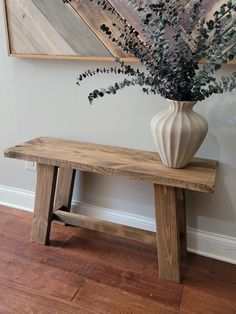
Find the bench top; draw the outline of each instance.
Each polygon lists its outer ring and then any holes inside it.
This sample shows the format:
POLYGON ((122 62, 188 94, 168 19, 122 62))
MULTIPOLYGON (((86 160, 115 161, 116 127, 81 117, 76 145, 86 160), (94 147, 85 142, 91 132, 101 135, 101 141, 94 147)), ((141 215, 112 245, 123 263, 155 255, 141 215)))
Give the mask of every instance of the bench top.
POLYGON ((204 192, 213 192, 214 188, 217 165, 217 161, 207 159, 193 158, 187 167, 183 169, 173 169, 165 167, 161 162, 158 153, 103 145, 65 140, 45 137, 40 137, 16 146, 6 149, 4 155, 11 158, 26 160, 62 167, 66 167, 100 174, 117 176, 123 178, 139 180, 197 191, 204 192))

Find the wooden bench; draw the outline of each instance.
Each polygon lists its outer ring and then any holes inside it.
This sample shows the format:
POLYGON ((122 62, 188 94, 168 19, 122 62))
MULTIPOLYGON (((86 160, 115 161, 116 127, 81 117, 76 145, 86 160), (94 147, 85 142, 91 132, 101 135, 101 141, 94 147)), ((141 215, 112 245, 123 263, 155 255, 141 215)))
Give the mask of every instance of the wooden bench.
POLYGON ((54 219, 63 221, 68 224, 92 229, 148 243, 157 243, 159 268, 159 274, 160 278, 179 283, 181 278, 181 256, 185 257, 187 253, 185 194, 185 190, 190 190, 209 193, 213 192, 217 165, 217 161, 196 158, 184 169, 171 169, 163 166, 157 153, 102 145, 42 137, 32 140, 20 145, 6 149, 5 156, 7 157, 37 162, 37 178, 35 204, 32 228, 32 241, 44 244, 49 244, 51 223, 54 219), (157 227, 158 235, 156 239, 156 233, 94 219, 70 212, 72 194, 76 170, 121 177, 122 178, 139 180, 153 183, 154 189, 157 227))

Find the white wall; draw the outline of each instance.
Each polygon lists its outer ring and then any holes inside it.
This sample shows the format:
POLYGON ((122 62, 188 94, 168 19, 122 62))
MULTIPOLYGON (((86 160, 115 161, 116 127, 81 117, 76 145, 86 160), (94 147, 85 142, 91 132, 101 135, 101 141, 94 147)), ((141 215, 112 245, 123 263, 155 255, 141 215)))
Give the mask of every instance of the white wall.
MULTIPOLYGON (((165 108, 166 101, 157 96, 144 96, 139 88, 134 87, 127 89, 115 96, 108 96, 95 102, 93 106, 89 105, 87 98, 88 93, 95 88, 106 86, 114 82, 116 78, 102 76, 90 79, 79 88, 75 85, 76 75, 86 69, 102 65, 95 63, 64 61, 21 60, 7 57, 2 15, 1 10, 0 21, 0 150, 0 187, 7 188, 19 188, 28 191, 34 191, 35 185, 35 173, 26 170, 22 161, 4 159, 3 154, 4 148, 38 136, 52 136, 90 142, 148 150, 155 150, 149 128, 150 119, 159 111, 165 108)), ((197 155, 220 160, 215 195, 208 195, 197 193, 188 193, 188 227, 223 236, 236 242, 236 112, 235 93, 213 97, 197 105, 196 110, 206 117, 209 123, 209 134, 197 155)), ((82 178, 85 187, 81 190, 81 201, 100 206, 139 215, 152 219, 154 215, 153 193, 151 184, 123 180, 110 177, 102 177, 98 175, 87 175, 82 178)), ((236 69, 232 66, 225 66, 221 73, 222 74, 236 69)), ((4 196, 0 192, 0 202, 4 202, 4 196)), ((236 262, 236 252, 231 252, 234 256, 236 262)))

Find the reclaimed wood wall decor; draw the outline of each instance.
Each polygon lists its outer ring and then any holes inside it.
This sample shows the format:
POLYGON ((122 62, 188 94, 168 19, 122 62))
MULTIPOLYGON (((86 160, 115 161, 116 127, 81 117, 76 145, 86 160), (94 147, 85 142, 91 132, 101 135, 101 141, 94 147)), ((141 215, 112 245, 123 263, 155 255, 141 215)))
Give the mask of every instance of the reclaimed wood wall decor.
MULTIPOLYGON (((134 57, 128 55, 108 39, 106 35, 99 29, 102 24, 106 24, 112 28, 112 17, 109 12, 105 12, 96 4, 88 0, 82 0, 80 1, 72 0, 70 4, 63 4, 61 0, 3 0, 3 6, 4 10, 7 39, 8 53, 10 56, 26 58, 36 58, 86 60, 113 61, 115 57, 119 57, 127 61, 136 61, 134 57)), ((135 11, 127 4, 125 0, 110 0, 110 2, 120 14, 123 17, 140 32, 140 40, 145 40, 135 11)), ((205 0, 206 11, 209 16, 225 1, 223 0, 205 0)), ((195 0, 183 0, 188 5, 195 0)), ((144 0, 151 3, 154 0, 144 0)), ((184 22, 187 23, 187 18, 184 22)))

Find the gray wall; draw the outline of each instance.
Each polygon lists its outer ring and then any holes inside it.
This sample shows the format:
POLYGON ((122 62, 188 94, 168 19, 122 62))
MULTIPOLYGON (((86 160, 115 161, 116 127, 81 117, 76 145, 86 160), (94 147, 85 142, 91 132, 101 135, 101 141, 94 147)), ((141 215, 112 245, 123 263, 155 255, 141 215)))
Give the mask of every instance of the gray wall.
MULTIPOLYGON (((108 77, 102 76, 91 79, 78 88, 75 83, 76 76, 85 69, 99 66, 98 63, 63 61, 20 60, 7 57, 2 16, 1 11, 0 20, 0 150, 0 185, 33 191, 35 186, 35 173, 26 170, 22 161, 4 159, 3 150, 10 145, 16 144, 35 137, 44 135, 105 144, 148 150, 155 150, 149 128, 150 120, 156 113, 164 108, 166 101, 157 96, 144 96, 139 88, 134 87, 127 89, 115 96, 108 96, 95 102, 93 106, 88 105, 87 94, 96 87, 106 86, 115 81, 116 77, 108 77)), ((209 134, 197 155, 220 160, 215 195, 206 195, 199 193, 188 193, 189 210, 188 215, 188 225, 191 227, 232 237, 236 237, 236 112, 235 93, 212 97, 208 100, 198 104, 195 109, 209 120, 209 134)), ((111 208, 152 218, 154 214, 152 188, 150 184, 129 181, 96 175, 87 175, 82 178, 85 187, 80 191, 82 201, 104 207, 111 208)), ((232 66, 225 66, 220 75, 236 69, 232 66)), ((79 195, 78 188, 75 197, 79 195)))

